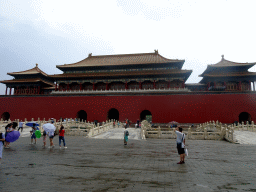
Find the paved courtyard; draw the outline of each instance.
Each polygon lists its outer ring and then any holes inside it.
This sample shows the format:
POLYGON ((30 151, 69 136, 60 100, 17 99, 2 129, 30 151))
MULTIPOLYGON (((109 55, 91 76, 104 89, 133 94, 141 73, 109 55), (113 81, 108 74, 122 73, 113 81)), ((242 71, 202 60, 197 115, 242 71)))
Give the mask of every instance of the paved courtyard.
MULTIPOLYGON (((187 140, 187 144, 189 151, 189 155, 186 159, 186 164, 180 165, 176 164, 179 159, 175 146, 175 140, 150 139, 144 140, 129 140, 128 146, 123 146, 123 140, 119 139, 90 139, 83 137, 66 136, 67 149, 60 149, 56 147, 53 149, 42 149, 42 139, 39 140, 37 145, 29 145, 30 141, 30 137, 22 137, 16 142, 11 144, 11 148, 4 150, 0 168, 0 191, 92 191, 256 191, 256 168, 255 164, 256 154, 254 145, 247 145, 233 144, 223 141, 199 141, 187 140)), ((58 147, 58 138, 54 138, 54 144, 58 147)))

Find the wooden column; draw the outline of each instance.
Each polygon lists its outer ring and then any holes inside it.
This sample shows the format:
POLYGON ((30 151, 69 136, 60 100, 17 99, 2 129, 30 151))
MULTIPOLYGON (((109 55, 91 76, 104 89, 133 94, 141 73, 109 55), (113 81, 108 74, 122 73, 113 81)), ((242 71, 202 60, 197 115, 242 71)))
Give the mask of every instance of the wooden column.
POLYGON ((207 91, 208 91, 210 86, 210 82, 208 82, 207 85, 207 91))
POLYGON ((38 86, 38 94, 40 94, 40 86, 38 86))
POLYGON ((106 83, 106 90, 108 90, 108 83, 106 83))
POLYGON ((227 89, 226 82, 224 82, 225 90, 227 89))
POLYGON ((214 88, 216 88, 216 82, 214 82, 214 88))
POLYGON ((10 86, 9 95, 11 95, 12 90, 12 86, 11 88, 10 86))
POLYGON ((55 91, 57 91, 57 83, 56 81, 55 87, 55 91))
POLYGON ((95 83, 93 81, 93 90, 95 90, 95 83))
POLYGON ((239 81, 238 88, 238 90, 242 91, 240 90, 242 90, 241 85, 241 81, 239 81))
POLYGON ((82 90, 82 83, 80 83, 79 91, 80 90, 82 90))
POLYGON ((128 89, 128 85, 126 81, 125 84, 125 89, 128 89))
POLYGON ((5 95, 7 95, 7 91, 8 87, 6 85, 6 90, 5 95))
POLYGON ((139 85, 139 89, 142 89, 142 84, 140 80, 139 85))
POLYGON ((249 81, 249 89, 251 92, 251 81, 249 81))
POLYGON ((182 88, 185 88, 185 84, 183 79, 182 84, 182 88))
POLYGON ((170 79, 168 82, 168 90, 170 87, 170 79))
POLYGON ((153 84, 154 90, 156 88, 155 81, 154 79, 153 84))
POLYGON ((67 92, 69 89, 69 83, 67 83, 67 92))

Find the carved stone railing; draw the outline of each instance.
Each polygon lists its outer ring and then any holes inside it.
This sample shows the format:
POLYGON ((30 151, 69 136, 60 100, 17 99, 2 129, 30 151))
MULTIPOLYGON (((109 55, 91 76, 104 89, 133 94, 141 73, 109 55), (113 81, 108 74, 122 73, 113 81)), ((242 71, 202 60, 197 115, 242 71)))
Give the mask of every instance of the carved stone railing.
POLYGON ((74 90, 56 91, 52 91, 51 94, 101 94, 122 93, 146 93, 163 92, 189 92, 191 91, 187 88, 165 88, 161 89, 129 89, 111 90, 74 90))
MULTIPOLYGON (((192 131, 192 128, 190 127, 186 130, 184 129, 183 133, 185 134, 186 138, 186 139, 195 140, 221 140, 225 139, 232 143, 236 142, 233 137, 234 129, 232 126, 223 125, 217 121, 216 124, 213 120, 213 122, 209 122, 202 124, 198 125, 196 129, 192 131)), ((143 129, 144 127, 145 133, 145 137, 148 138, 170 139, 176 139, 176 137, 175 128, 161 128, 160 126, 157 128, 151 128, 151 125, 148 123, 143 121, 142 124, 143 129)))

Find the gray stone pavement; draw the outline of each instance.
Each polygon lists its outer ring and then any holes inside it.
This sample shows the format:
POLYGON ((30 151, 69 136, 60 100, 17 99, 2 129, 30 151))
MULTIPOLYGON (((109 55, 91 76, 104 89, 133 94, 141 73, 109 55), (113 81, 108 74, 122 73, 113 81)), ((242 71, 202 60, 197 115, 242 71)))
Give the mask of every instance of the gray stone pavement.
MULTIPOLYGON (((256 168, 255 164, 256 154, 254 145, 243 145, 233 144, 223 141, 186 140, 189 151, 189 155, 186 159, 186 163, 182 165, 175 164, 180 160, 175 147, 175 140, 150 139, 144 140, 129 140, 128 146, 123 146, 123 139, 91 139, 83 137, 65 136, 68 149, 60 149, 56 147, 53 149, 42 149, 42 139, 39 140, 37 145, 29 145, 30 141, 30 137, 22 137, 16 142, 12 143, 10 149, 5 149, 3 153, 3 158, 0 165, 0 191, 78 191, 176 191, 256 191, 256 168)), ((54 144, 58 147, 58 138, 54 138, 54 144)), ((48 139, 46 144, 50 145, 48 139)))
POLYGON ((244 131, 234 131, 234 137, 237 141, 237 143, 242 144, 247 144, 256 145, 256 132, 244 131))

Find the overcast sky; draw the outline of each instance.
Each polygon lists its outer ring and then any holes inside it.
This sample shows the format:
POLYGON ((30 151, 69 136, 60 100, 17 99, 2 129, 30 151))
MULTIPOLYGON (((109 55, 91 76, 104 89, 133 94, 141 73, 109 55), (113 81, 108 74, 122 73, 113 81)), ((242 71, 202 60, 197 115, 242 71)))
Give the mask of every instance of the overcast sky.
MULTIPOLYGON (((13 79, 6 73, 26 70, 34 67, 37 62, 40 69, 49 74, 57 74, 62 72, 56 68, 56 65, 69 64, 85 59, 90 54, 97 55, 141 53, 153 52, 156 48, 162 56, 171 59, 185 59, 184 69, 193 69, 192 74, 186 83, 196 83, 200 81, 199 75, 205 70, 208 64, 215 64, 221 60, 221 55, 224 54, 225 59, 237 62, 256 62, 255 46, 256 42, 256 29, 255 25, 256 15, 255 7, 256 1, 243 0, 215 0, 209 1, 175 0, 101 0, 84 1, 74 0, 0 0, 0 80, 13 79)), ((0 95, 5 94, 5 85, 0 83, 0 95)), ((256 66, 249 70, 256 71, 256 66)))

